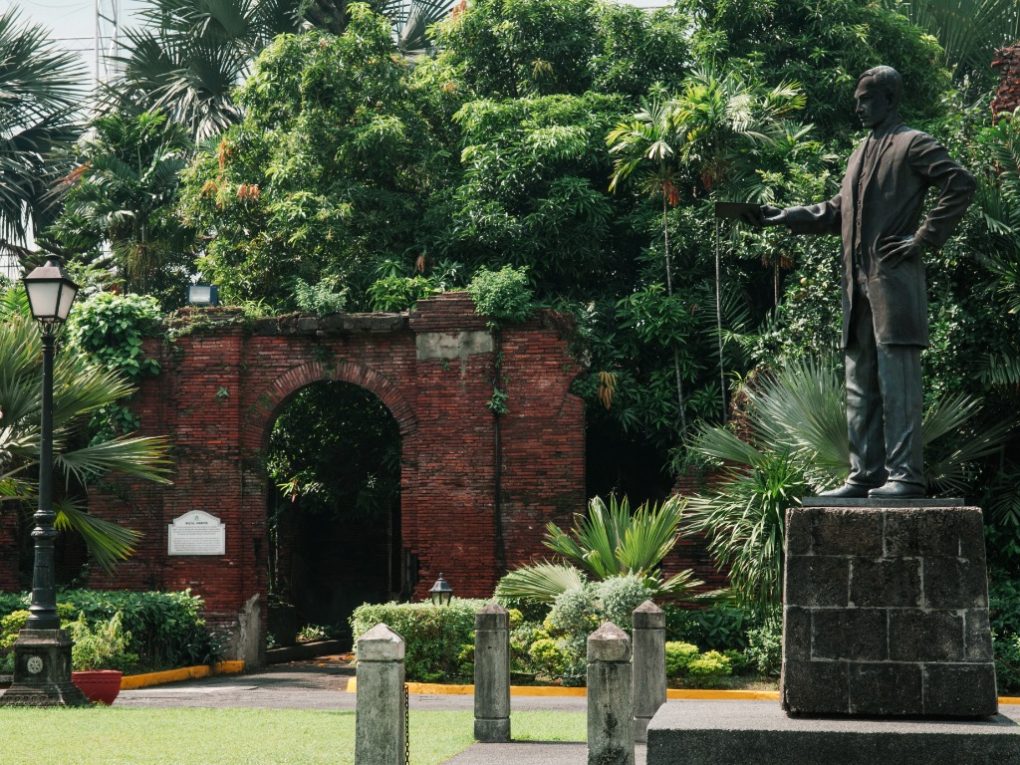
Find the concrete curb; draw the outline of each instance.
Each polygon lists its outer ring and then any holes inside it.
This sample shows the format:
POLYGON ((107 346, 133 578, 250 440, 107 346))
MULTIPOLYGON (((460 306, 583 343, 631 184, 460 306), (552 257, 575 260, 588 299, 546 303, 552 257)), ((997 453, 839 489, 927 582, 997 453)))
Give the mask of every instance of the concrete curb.
POLYGON ((214 665, 200 665, 156 672, 122 676, 121 690, 131 690, 217 675, 230 674, 239 674, 244 670, 245 662, 239 661, 225 661, 219 662, 214 665))

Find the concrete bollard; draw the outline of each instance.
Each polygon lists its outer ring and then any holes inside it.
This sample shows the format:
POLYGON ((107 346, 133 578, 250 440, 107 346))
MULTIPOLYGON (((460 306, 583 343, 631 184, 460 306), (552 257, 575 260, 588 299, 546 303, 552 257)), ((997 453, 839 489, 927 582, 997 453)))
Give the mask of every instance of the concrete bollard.
POLYGON ((475 616, 474 689, 474 708, 475 712, 474 735, 479 742, 494 743, 510 742, 510 672, 509 617, 508 611, 497 604, 487 604, 475 616))
POLYGON ((645 742, 648 723, 666 699, 665 632, 665 615, 662 609, 650 600, 646 600, 633 611, 633 664, 634 741, 645 742))
POLYGON ((631 680, 632 676, 630 640, 625 632, 611 622, 606 622, 587 638, 587 662, 588 702, 587 721, 588 765, 634 765, 633 709, 631 680))
POLYGON ((404 693, 405 671, 404 667, 405 645, 403 639, 381 622, 363 634, 357 641, 357 684, 355 762, 359 765, 405 765, 407 734, 405 727, 404 693))

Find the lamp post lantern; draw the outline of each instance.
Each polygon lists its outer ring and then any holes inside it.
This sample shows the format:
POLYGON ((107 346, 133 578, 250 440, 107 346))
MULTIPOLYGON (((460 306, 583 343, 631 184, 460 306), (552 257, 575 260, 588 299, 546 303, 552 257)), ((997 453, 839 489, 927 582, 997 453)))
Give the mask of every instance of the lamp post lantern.
POLYGON ((449 604, 452 598, 453 592, 453 588, 444 578, 441 572, 438 578, 429 591, 430 597, 433 604, 439 606, 444 606, 449 604))
POLYGON ((14 646, 15 664, 13 683, 0 699, 0 706, 76 706, 86 704, 86 699, 71 681, 71 640, 61 628, 56 609, 54 565, 55 514, 52 507, 53 361, 56 334, 67 318, 78 288, 62 269, 60 258, 51 256, 44 265, 35 269, 23 279, 33 316, 40 323, 43 355, 38 507, 33 517, 34 563, 30 615, 14 646))

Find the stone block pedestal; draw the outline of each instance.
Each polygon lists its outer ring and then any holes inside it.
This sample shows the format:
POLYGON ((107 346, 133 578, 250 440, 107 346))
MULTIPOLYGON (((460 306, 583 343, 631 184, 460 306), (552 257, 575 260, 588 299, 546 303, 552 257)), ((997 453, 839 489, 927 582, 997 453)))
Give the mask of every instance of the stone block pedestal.
POLYGON ((782 708, 792 715, 827 715, 978 718, 997 714, 996 684, 988 617, 987 579, 981 508, 950 506, 931 500, 918 500, 894 507, 875 501, 795 508, 787 511, 784 588, 783 665, 781 684, 782 708))
MULTIPOLYGON (((659 709, 648 728, 647 765, 1000 765, 1020 763, 1020 726, 1015 719, 1002 715, 978 720, 940 720, 789 717, 777 704, 751 701, 669 701, 659 709)), ((1003 707, 1016 717, 1017 707, 1003 707)))

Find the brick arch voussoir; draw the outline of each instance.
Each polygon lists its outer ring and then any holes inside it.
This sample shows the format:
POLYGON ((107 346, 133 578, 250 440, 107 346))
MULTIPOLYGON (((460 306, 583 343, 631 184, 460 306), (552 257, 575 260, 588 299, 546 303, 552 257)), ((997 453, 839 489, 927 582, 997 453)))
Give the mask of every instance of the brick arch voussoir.
POLYGON ((314 360, 290 369, 279 376, 259 395, 247 418, 245 444, 249 451, 261 450, 268 435, 268 424, 272 422, 282 403, 303 387, 322 381, 329 380, 351 383, 370 391, 382 401, 397 422, 401 437, 406 437, 417 431, 417 420, 413 409, 392 381, 377 371, 356 362, 344 361, 330 367, 314 360))

